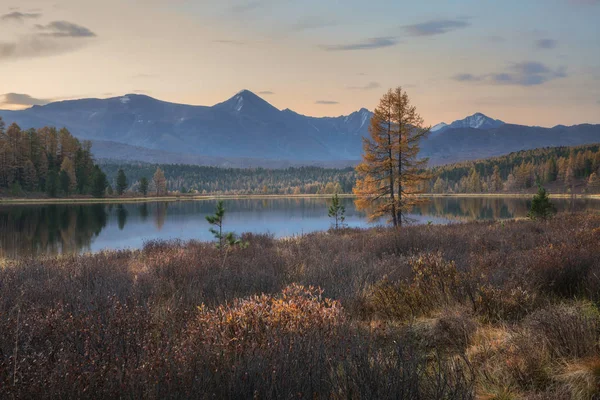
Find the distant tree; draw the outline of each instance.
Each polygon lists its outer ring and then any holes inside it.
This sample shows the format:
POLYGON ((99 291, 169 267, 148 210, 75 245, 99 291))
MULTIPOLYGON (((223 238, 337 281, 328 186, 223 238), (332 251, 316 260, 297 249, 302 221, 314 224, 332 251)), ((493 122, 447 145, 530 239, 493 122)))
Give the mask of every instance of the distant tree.
POLYGON ((467 186, 468 184, 467 190, 468 192, 473 193, 480 193, 482 190, 481 178, 479 174, 476 170, 475 168, 472 168, 469 174, 468 179, 467 186))
POLYGON ((597 173, 593 172, 590 176, 588 180, 588 184, 587 188, 589 193, 600 193, 600 178, 597 173))
POLYGON ((446 185, 446 182, 440 177, 438 177, 435 182, 433 186, 433 192, 439 194, 444 193, 446 185))
POLYGON ((123 195, 128 186, 128 184, 126 176, 123 170, 124 169, 119 169, 116 182, 116 189, 117 193, 119 196, 123 195))
POLYGON ((38 183, 37 173, 34 164, 29 159, 25 165, 23 176, 25 189, 28 191, 33 191, 37 189, 38 183))
POLYGON ((167 194, 166 181, 166 179, 164 173, 160 167, 156 169, 156 171, 153 178, 154 184, 156 188, 156 195, 159 196, 163 196, 167 194))
POLYGON ((108 184, 107 189, 106 187, 106 192, 108 196, 113 196, 114 192, 112 185, 108 184))
POLYGON ((369 219, 375 220, 386 215, 394 226, 401 226, 407 212, 422 199, 416 196, 422 192, 420 184, 429 179, 429 175, 421 172, 428 160, 418 160, 420 140, 428 134, 431 128, 424 128, 424 121, 411 104, 406 92, 399 87, 394 90, 389 90, 381 99, 372 117, 369 129, 370 137, 363 140, 363 162, 356 167, 358 178, 353 191, 358 196, 355 202, 358 209, 368 211, 369 219))
POLYGON ((147 196, 149 183, 147 178, 146 177, 142 177, 139 182, 139 187, 140 191, 143 195, 145 197, 147 196))
POLYGON ((92 187, 91 194, 95 197, 99 198, 104 197, 108 183, 106 176, 102 170, 98 166, 94 166, 92 177, 92 187))
POLYGON ((71 193, 75 191, 77 187, 76 174, 74 165, 70 158, 66 157, 62 160, 60 172, 61 189, 67 194, 71 193), (66 179, 62 177, 64 171, 68 178, 69 185, 66 189, 62 186, 66 179))
POLYGON ((338 194, 336 193, 332 198, 332 203, 328 211, 328 216, 334 219, 334 226, 336 230, 340 228, 344 227, 345 217, 345 207, 340 201, 338 194))
POLYGON ((21 185, 20 186, 19 182, 14 182, 11 186, 10 191, 11 189, 11 195, 15 197, 21 196, 23 193, 21 185))
POLYGON ((60 189, 62 193, 64 193, 67 197, 70 193, 70 188, 71 184, 69 175, 65 170, 61 170, 59 176, 60 189))
POLYGON ((533 198, 530 210, 528 217, 533 220, 541 219, 545 220, 553 216, 556 212, 555 206, 552 204, 546 191, 541 185, 538 185, 538 192, 533 198))
POLYGON ((549 159, 548 159, 545 166, 545 181, 548 183, 556 181, 558 177, 558 165, 556 160, 557 159, 553 157, 549 159))
POLYGON ((48 173, 46 183, 46 191, 49 197, 56 197, 58 192, 59 184, 59 180, 58 173, 54 170, 50 170, 48 173))
POLYGON ((501 192, 503 189, 503 182, 500 173, 499 167, 496 165, 494 168, 493 174, 491 180, 491 191, 494 192, 501 192))

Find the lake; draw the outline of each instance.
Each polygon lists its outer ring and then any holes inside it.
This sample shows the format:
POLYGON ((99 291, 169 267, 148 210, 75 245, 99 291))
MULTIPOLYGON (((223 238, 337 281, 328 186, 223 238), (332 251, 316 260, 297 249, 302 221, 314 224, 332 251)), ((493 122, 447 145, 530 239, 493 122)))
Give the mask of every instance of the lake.
MULTIPOLYGON (((45 205, 0 205, 0 257, 9 258, 42 254, 78 253, 108 249, 140 249, 147 240, 189 239, 213 240, 205 216, 213 213, 216 205, 214 200, 198 201, 133 203, 125 204, 67 204, 45 205)), ((327 229, 331 226, 331 219, 327 216, 329 200, 310 198, 284 198, 280 199, 247 199, 225 200, 226 213, 224 227, 226 231, 268 233, 281 237, 297 235, 327 229)), ((504 219, 527 216, 529 199, 520 198, 469 198, 439 197, 431 199, 427 204, 415 207, 411 215, 415 223, 429 223, 442 224, 462 221, 504 219)), ((553 199, 559 211, 600 210, 600 200, 584 199, 553 199)), ((363 227, 374 226, 366 221, 365 215, 355 209, 352 199, 341 199, 346 208, 346 224, 351 227, 363 227)))

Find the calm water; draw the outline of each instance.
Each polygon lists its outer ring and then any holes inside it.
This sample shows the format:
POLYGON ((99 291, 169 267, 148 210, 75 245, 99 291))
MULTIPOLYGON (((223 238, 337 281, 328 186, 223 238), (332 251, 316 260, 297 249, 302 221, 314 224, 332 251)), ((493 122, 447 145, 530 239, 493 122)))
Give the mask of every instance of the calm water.
MULTIPOLYGON (((190 239, 213 240, 204 217, 214 212, 216 201, 124 204, 0 206, 0 257, 14 257, 45 253, 50 254, 95 251, 110 249, 141 248, 145 241, 157 239, 190 239)), ((324 199, 277 199, 263 200, 225 200, 226 216, 225 231, 271 233, 278 237, 297 235, 314 231, 328 229, 332 222, 327 216, 328 201, 324 199)), ((458 221, 500 219, 526 216, 528 208, 528 199, 476 198, 434 198, 427 204, 415 208, 412 216, 416 223, 448 223, 458 221)), ((572 200, 553 200, 559 210, 600 210, 600 200, 580 199, 572 200)), ((351 227, 369 227, 364 215, 356 210, 351 199, 343 199, 346 209, 346 223, 351 227)))

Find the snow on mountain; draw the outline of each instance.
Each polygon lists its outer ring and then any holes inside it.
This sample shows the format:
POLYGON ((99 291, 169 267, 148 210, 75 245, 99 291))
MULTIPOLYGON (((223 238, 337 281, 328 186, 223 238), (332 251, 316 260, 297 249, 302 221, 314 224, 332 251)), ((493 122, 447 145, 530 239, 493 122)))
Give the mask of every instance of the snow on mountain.
POLYGON ((440 123, 431 128, 430 132, 435 132, 444 128, 448 126, 449 125, 443 122, 441 123, 440 123))
POLYGON ((440 133, 448 129, 469 128, 484 130, 492 129, 497 128, 505 124, 503 121, 494 119, 487 116, 481 113, 476 113, 470 116, 469 116, 464 119, 455 121, 450 124, 441 123, 432 128, 430 132, 436 132, 440 133))

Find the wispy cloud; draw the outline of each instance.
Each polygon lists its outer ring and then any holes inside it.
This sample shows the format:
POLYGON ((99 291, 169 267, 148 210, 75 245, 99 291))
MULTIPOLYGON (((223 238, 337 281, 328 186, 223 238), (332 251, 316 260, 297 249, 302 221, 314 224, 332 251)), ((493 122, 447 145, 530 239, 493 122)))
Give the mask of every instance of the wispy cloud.
POLYGON ((371 82, 367 84, 360 86, 349 86, 348 89, 353 90, 361 90, 366 91, 380 88, 382 86, 377 82, 371 82))
POLYGON ((46 25, 36 25, 36 28, 42 32, 38 35, 57 38, 85 38, 94 37, 97 35, 89 29, 85 27, 66 21, 54 21, 46 25))
POLYGON ((44 105, 49 103, 54 100, 50 99, 35 98, 27 94, 13 93, 7 93, 0 96, 1 100, 0 105, 21 106, 25 106, 44 105))
POLYGON ((433 20, 411 25, 405 26, 403 28, 410 36, 430 36, 443 34, 470 26, 470 23, 464 19, 440 19, 438 20, 433 20))
POLYGON ((259 92, 258 93, 258 94, 263 95, 275 95, 275 92, 271 91, 261 91, 259 92))
POLYGON ((363 42, 346 44, 326 45, 321 45, 320 48, 326 51, 344 51, 365 50, 369 50, 382 48, 395 46, 399 43, 399 39, 392 37, 378 37, 374 38, 371 38, 363 42))
POLYGON ((324 105, 334 105, 341 104, 337 101, 325 100, 319 100, 315 102, 315 104, 324 105))
POLYGON ((24 22, 24 20, 29 19, 35 19, 39 18, 43 15, 42 14, 37 12, 30 12, 24 13, 17 11, 16 11, 0 16, 0 20, 5 21, 11 21, 24 22))
POLYGON ((535 47, 538 49, 552 49, 556 48, 558 43, 556 40, 552 39, 544 38, 545 39, 540 39, 535 42, 535 47))
POLYGON ((462 82, 481 82, 502 85, 535 86, 543 84, 549 81, 562 78, 567 77, 566 68, 552 69, 539 62, 527 61, 511 65, 505 72, 485 74, 483 75, 475 75, 468 73, 464 73, 453 76, 453 79, 462 82))
POLYGON ((464 74, 458 74, 453 77, 453 79, 462 82, 472 82, 481 81, 483 78, 480 76, 476 76, 472 74, 466 73, 462 73, 464 74))
POLYGON ((0 62, 10 60, 50 56, 74 51, 81 48, 89 43, 89 39, 93 38, 97 35, 87 28, 76 24, 64 21, 54 21, 45 26, 36 24, 37 34, 24 35, 13 41, 9 42, 0 42, 0 62))

